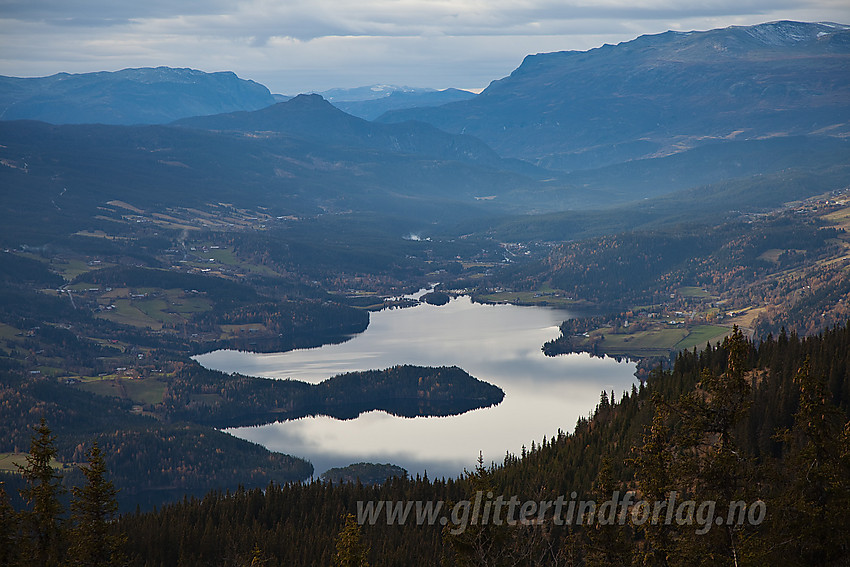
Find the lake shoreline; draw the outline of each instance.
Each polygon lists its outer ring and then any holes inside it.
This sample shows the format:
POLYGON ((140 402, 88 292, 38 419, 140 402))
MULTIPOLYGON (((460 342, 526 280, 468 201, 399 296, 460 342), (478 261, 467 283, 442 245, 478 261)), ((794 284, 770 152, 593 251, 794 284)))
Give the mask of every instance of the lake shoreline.
POLYGON ((480 450, 487 459, 502 460, 506 451, 514 453, 559 431, 571 431, 578 417, 586 416, 597 405, 602 390, 620 392, 631 389, 634 382, 635 363, 575 354, 553 358, 544 356, 540 346, 558 335, 560 322, 572 315, 569 311, 555 308, 479 304, 466 297, 454 297, 444 306, 422 304, 409 308, 372 312, 368 328, 345 343, 273 354, 216 350, 193 358, 208 368, 248 375, 318 383, 338 374, 410 364, 424 366, 457 366, 478 379, 500 387, 506 398, 498 405, 449 417, 398 418, 381 411, 370 411, 346 422, 319 416, 261 426, 226 429, 230 433, 274 450, 309 458, 319 475, 325 469, 360 462, 392 462, 413 473, 454 476, 473 465, 480 450))

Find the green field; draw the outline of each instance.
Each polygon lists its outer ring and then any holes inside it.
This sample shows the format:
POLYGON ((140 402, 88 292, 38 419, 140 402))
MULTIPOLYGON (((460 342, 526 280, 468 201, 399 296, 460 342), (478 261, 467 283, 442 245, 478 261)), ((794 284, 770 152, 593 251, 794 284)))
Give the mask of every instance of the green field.
POLYGON ((479 301, 498 303, 509 303, 519 305, 533 305, 566 307, 570 306, 574 306, 579 302, 560 296, 555 296, 553 292, 549 291, 527 292, 506 292, 501 292, 483 295, 476 297, 479 301))
MULTIPOLYGON (((171 292, 173 291, 169 289, 169 298, 172 302, 168 309, 170 311, 181 314, 189 314, 205 312, 211 309, 211 304, 209 300, 199 297, 174 297, 171 292)), ((179 292, 182 296, 182 291, 179 292)))
MULTIPOLYGON (((598 344, 601 351, 609 355, 632 356, 636 357, 657 356, 665 356, 672 352, 681 350, 704 347, 707 342, 713 342, 717 341, 730 332, 730 328, 710 325, 699 325, 688 327, 682 326, 672 327, 660 326, 650 329, 628 333, 613 333, 606 329, 600 329, 591 333, 591 338, 605 337, 598 344)), ((587 345, 592 341, 588 340, 587 345)))
MULTIPOLYGON (((63 367, 59 366, 51 366, 43 364, 35 367, 35 371, 36 370, 40 371, 43 375, 48 376, 58 376, 62 374, 67 371, 63 367)), ((47 361, 53 361, 54 363, 61 364, 63 360, 55 358, 48 358, 47 361)))
POLYGON ((111 321, 116 323, 139 327, 150 328, 154 330, 158 330, 162 328, 162 323, 150 317, 144 312, 135 306, 131 300, 125 299, 119 299, 114 302, 115 310, 100 312, 97 316, 111 321))
POLYGON ((786 251, 783 249, 768 249, 758 256, 757 259, 764 260, 772 262, 777 263, 780 255, 786 251))
POLYGON ((694 298, 708 298, 712 295, 702 288, 698 287, 690 286, 684 286, 678 289, 678 294, 683 297, 694 298))
POLYGON ((217 262, 226 265, 234 266, 240 263, 238 259, 236 258, 232 249, 230 248, 220 248, 218 249, 209 249, 205 251, 198 251, 197 254, 206 259, 213 259, 217 262))
POLYGON ((711 325, 699 325, 689 329, 689 334, 673 347, 676 350, 689 350, 695 347, 702 349, 709 342, 715 343, 731 332, 731 328, 711 325))
POLYGON ((9 325, 3 324, 5 323, 0 323, 0 339, 7 340, 16 340, 16 335, 17 335, 22 332, 18 329, 9 325))
POLYGON ((84 282, 79 282, 75 284, 70 284, 66 285, 63 289, 78 293, 86 292, 90 288, 99 288, 98 284, 92 284, 84 282))
POLYGON ((104 396, 126 398, 142 404, 155 404, 161 402, 166 388, 166 383, 157 378, 132 379, 128 378, 110 378, 83 378, 84 382, 78 385, 80 389, 104 396))
POLYGON ((186 296, 182 290, 164 290, 153 288, 140 288, 132 292, 137 294, 146 293, 153 296, 139 299, 128 298, 129 290, 116 290, 103 294, 100 301, 102 305, 106 303, 102 299, 114 300, 115 309, 101 312, 98 316, 111 321, 138 327, 143 327, 158 330, 165 324, 179 324, 191 315, 209 310, 211 306, 210 301, 202 297, 186 296))
POLYGON ((848 207, 823 215, 823 218, 833 223, 835 226, 846 229, 850 229, 850 207, 848 207))
POLYGON ((262 275, 275 276, 279 276, 279 274, 267 266, 246 261, 239 258, 232 247, 222 247, 217 249, 208 248, 206 251, 199 249, 192 253, 200 259, 184 263, 188 266, 200 269, 214 269, 218 266, 226 266, 232 269, 241 271, 244 273, 254 273, 262 275), (208 262, 211 258, 215 262, 208 262))
MULTIPOLYGON (((55 261, 51 264, 51 268, 60 273, 65 279, 69 281, 82 274, 95 269, 82 260, 72 259, 62 261, 62 260, 55 261)), ((101 268, 105 266, 100 265, 96 268, 101 268)))
POLYGON ((172 307, 165 299, 146 299, 145 300, 135 301, 134 306, 150 318, 155 320, 161 324, 169 323, 170 324, 179 323, 184 320, 177 314, 167 312, 172 307))
POLYGON ((26 461, 27 453, 0 453, 0 471, 5 472, 13 472, 15 473, 19 472, 18 466, 22 466, 26 465, 26 461))
POLYGON ((622 333, 603 333, 604 339, 600 344, 601 349, 607 354, 618 355, 647 356, 662 356, 668 354, 673 348, 677 344, 687 337, 687 329, 682 328, 660 328, 626 334, 622 333))
POLYGON ((267 327, 260 323, 252 323, 250 324, 219 325, 222 331, 221 338, 224 339, 239 337, 247 333, 255 333, 257 332, 264 333, 268 331, 267 327))
POLYGON ((184 266, 200 269, 210 269, 215 272, 219 269, 225 266, 233 270, 238 271, 244 274, 251 273, 270 276, 279 276, 281 275, 268 267, 260 264, 255 264, 240 261, 234 257, 234 263, 222 262, 214 263, 203 261, 190 261, 185 263, 184 266))
MULTIPOLYGON (((29 453, 0 453, 0 472, 20 473, 19 466, 24 467, 29 453)), ((69 468, 72 465, 52 459, 51 462, 51 466, 55 469, 69 468)))

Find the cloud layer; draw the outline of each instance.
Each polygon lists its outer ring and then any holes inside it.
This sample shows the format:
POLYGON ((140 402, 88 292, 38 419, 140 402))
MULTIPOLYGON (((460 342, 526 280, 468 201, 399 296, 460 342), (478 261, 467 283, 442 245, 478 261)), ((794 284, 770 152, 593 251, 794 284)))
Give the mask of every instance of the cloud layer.
POLYGON ((80 72, 160 65, 192 67, 208 71, 233 70, 241 76, 262 82, 275 92, 291 93, 381 82, 417 86, 479 88, 513 70, 527 53, 587 48, 671 29, 687 30, 750 24, 780 19, 850 23, 850 6, 843 0, 711 0, 702 2, 663 0, 383 0, 242 0, 234 3, 221 0, 152 0, 142 3, 118 0, 0 0, 0 75, 37 76, 63 71, 80 72))

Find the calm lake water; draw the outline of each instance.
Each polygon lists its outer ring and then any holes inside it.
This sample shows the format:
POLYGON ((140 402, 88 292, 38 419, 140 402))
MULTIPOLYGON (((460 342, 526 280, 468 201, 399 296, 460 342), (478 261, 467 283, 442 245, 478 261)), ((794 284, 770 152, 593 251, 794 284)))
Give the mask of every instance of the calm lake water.
POLYGON ((283 353, 262 354, 221 350, 194 357, 207 368, 271 378, 291 378, 314 383, 343 372, 385 368, 400 364, 432 366, 458 366, 477 378, 497 385, 505 391, 505 398, 500 405, 456 416, 436 418, 398 418, 376 410, 346 422, 327 417, 306 418, 257 427, 233 428, 228 433, 263 445, 272 450, 307 458, 314 464, 316 476, 331 467, 360 462, 395 463, 413 474, 427 472, 431 478, 457 475, 474 466, 480 450, 486 462, 503 460, 506 452, 519 453, 522 447, 557 434, 558 429, 571 432, 579 416, 587 416, 597 403, 602 389, 620 394, 634 383, 635 364, 577 354, 546 358, 541 351, 542 343, 559 335, 558 324, 571 316, 568 311, 537 307, 474 304, 468 297, 460 297, 443 306, 422 305, 372 313, 368 330, 345 343, 283 353))

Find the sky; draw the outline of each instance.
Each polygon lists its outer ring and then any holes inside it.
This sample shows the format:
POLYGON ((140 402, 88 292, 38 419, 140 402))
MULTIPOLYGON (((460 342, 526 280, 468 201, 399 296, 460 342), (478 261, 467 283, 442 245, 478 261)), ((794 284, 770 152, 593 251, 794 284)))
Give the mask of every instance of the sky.
POLYGON ((823 21, 850 24, 850 2, 843 0, 304 0, 0 0, 0 74, 10 76, 44 76, 60 72, 77 73, 154 66, 188 67, 209 72, 226 70, 264 84, 274 93, 290 94, 376 84, 389 84, 415 87, 480 89, 512 72, 527 54, 567 50, 584 50, 666 30, 691 31, 780 20, 823 21))

